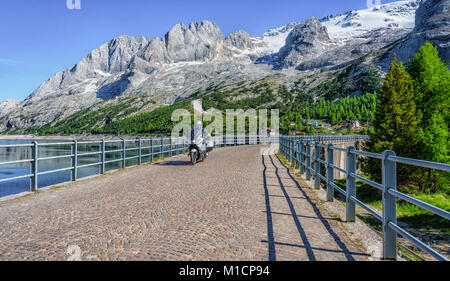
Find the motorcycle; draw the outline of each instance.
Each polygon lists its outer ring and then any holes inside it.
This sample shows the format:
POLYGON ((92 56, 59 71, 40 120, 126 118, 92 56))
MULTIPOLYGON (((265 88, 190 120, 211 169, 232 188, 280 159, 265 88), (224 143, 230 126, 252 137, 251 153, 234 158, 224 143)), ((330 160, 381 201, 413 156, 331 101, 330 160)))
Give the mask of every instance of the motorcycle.
POLYGON ((203 161, 208 157, 208 153, 213 150, 213 144, 212 142, 206 143, 203 137, 203 135, 195 136, 192 133, 191 142, 191 143, 189 147, 189 155, 191 160, 191 164, 194 165, 199 161, 203 161))

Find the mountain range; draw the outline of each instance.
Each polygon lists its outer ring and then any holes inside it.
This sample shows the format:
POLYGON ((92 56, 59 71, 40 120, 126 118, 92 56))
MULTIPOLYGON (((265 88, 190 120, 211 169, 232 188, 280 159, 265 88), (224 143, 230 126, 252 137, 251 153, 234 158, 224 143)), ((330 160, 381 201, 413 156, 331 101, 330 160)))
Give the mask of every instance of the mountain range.
POLYGON ((174 104, 191 97, 205 95, 218 90, 228 93, 227 99, 236 100, 259 95, 252 90, 242 91, 263 85, 275 94, 275 99, 279 99, 278 94, 283 87, 311 95, 315 98, 323 96, 332 100, 348 95, 357 95, 369 90, 376 90, 364 84, 368 75, 383 77, 395 52, 404 63, 413 56, 420 46, 428 40, 437 46, 441 58, 446 61, 450 59, 449 37, 450 33, 449 12, 450 0, 414 0, 394 2, 370 9, 350 11, 340 15, 331 15, 321 19, 313 17, 269 30, 259 37, 252 36, 242 29, 224 36, 218 25, 211 21, 193 22, 188 25, 178 23, 162 37, 148 38, 143 37, 119 36, 95 49, 72 67, 56 74, 41 85, 23 101, 9 100, 0 103, 0 131, 13 132, 59 123, 81 112, 100 110, 108 106, 124 103, 135 110, 125 108, 110 120, 100 119, 93 126, 102 126, 107 122, 174 104), (344 76, 347 83, 338 94, 325 92, 323 85, 344 76))

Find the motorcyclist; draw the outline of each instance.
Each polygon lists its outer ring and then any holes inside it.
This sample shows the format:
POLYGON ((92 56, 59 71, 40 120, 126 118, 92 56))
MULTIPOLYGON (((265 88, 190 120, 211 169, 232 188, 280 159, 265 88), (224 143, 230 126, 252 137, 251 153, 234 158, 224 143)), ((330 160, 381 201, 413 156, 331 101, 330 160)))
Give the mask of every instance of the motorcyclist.
POLYGON ((203 128, 203 124, 200 120, 195 122, 194 129, 192 133, 192 140, 193 140, 203 149, 205 147, 206 151, 207 156, 209 152, 213 150, 213 144, 210 133, 205 129, 207 128, 203 128))

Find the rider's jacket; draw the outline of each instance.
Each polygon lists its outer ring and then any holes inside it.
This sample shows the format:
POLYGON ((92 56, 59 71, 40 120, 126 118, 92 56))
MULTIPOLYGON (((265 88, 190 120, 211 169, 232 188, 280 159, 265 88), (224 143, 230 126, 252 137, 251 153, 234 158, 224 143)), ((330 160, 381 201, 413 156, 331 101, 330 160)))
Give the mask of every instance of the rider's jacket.
POLYGON ((192 139, 196 141, 194 142, 197 144, 205 143, 207 147, 212 147, 213 145, 212 139, 211 136, 208 131, 204 128, 194 128, 192 136, 192 139))

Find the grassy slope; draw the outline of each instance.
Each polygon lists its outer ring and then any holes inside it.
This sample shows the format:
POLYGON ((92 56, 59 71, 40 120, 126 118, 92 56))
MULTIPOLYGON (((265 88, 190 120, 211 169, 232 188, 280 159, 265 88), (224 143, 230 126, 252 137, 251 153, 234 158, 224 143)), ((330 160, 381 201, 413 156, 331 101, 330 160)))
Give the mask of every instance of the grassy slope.
MULTIPOLYGON (((450 221, 447 220, 415 205, 409 203, 402 200, 398 200, 397 209, 397 216, 399 221, 407 224, 416 229, 434 229, 438 230, 443 234, 450 234, 450 221)), ((382 211, 382 201, 380 192, 376 189, 358 180, 357 181, 357 198, 380 212, 382 211)), ((415 191, 417 192, 409 192, 410 196, 450 212, 450 194, 444 192, 438 193, 423 193, 415 191)), ((340 186, 345 190, 345 185, 346 179, 336 180, 336 184, 340 186)), ((403 193, 406 190, 414 190, 414 188, 398 187, 403 193)), ((366 174, 361 176, 369 178, 366 174)))

